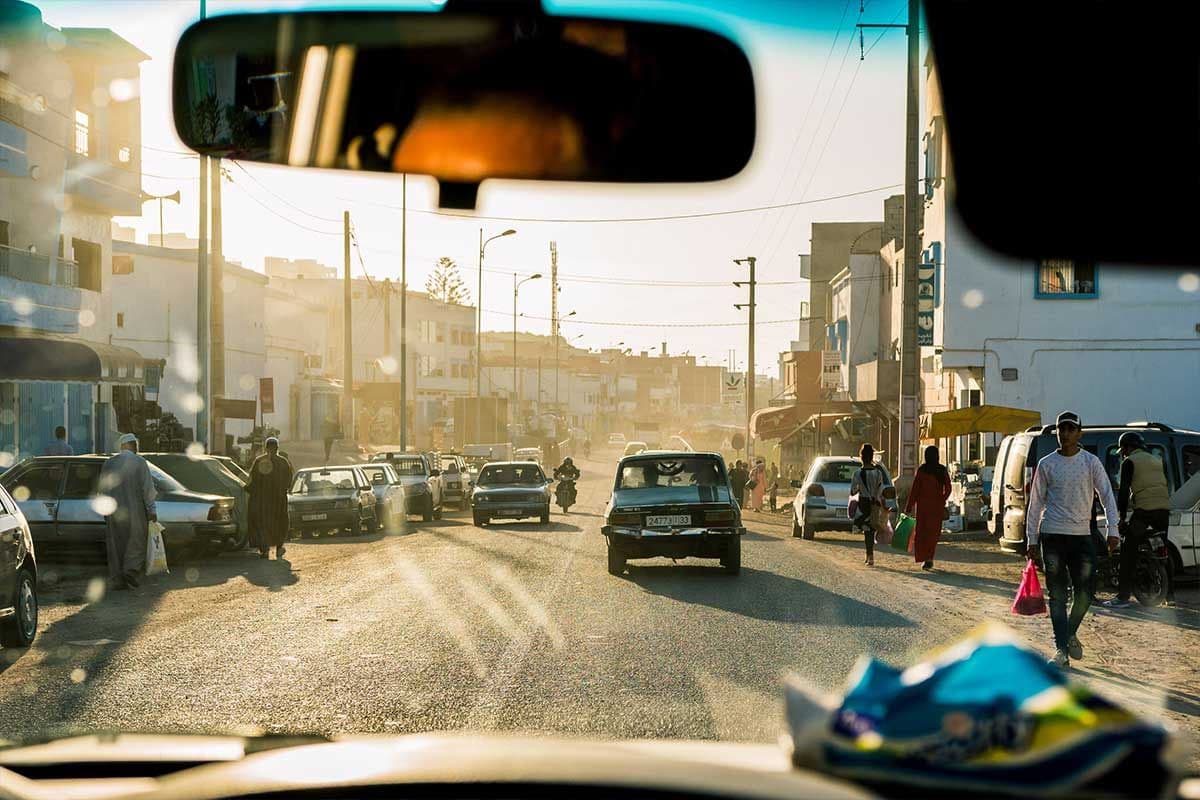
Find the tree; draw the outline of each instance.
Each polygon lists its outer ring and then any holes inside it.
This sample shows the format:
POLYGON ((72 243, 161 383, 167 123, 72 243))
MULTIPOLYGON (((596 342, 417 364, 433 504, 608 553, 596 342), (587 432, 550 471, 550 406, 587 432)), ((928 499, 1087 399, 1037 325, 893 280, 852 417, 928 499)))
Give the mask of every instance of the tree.
POLYGON ((436 264, 425 285, 426 291, 431 297, 447 304, 464 305, 470 301, 470 294, 460 275, 458 266, 454 260, 448 257, 441 257, 436 264))

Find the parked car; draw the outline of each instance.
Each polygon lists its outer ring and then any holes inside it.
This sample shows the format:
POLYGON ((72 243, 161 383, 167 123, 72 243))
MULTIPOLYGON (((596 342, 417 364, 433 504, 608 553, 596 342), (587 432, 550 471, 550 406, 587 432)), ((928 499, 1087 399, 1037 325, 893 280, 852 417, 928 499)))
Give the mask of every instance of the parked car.
POLYGON ((397 528, 404 517, 405 497, 404 486, 391 464, 384 463, 370 463, 360 467, 370 483, 376 498, 375 509, 377 527, 390 530, 397 528))
POLYGON ((1167 541, 1173 558, 1177 557, 1175 564, 1177 576, 1182 574, 1194 577, 1200 572, 1200 469, 1192 474, 1185 484, 1171 495, 1171 513, 1167 541))
POLYGON ((623 456, 629 456, 638 454, 648 449, 648 447, 646 443, 642 441, 630 441, 625 446, 623 456))
POLYGON ((491 462, 482 468, 472 498, 473 519, 475 526, 483 526, 496 519, 518 519, 538 517, 543 524, 550 522, 551 484, 539 464, 532 462, 514 462, 491 462))
POLYGON ((247 482, 230 471, 219 457, 208 455, 195 456, 182 453, 142 453, 144 457, 190 490, 202 493, 232 497, 234 502, 234 518, 238 528, 238 535, 227 543, 230 549, 244 549, 249 539, 248 504, 247 482))
POLYGON ((622 433, 610 433, 607 440, 609 446, 624 446, 626 442, 626 436, 622 433))
MULTIPOLYGON (((792 536, 812 540, 817 530, 850 530, 854 523, 846 514, 853 476, 862 466, 861 460, 850 456, 823 456, 814 460, 805 478, 801 481, 793 480, 790 484, 799 490, 793 505, 792 536)), ((883 464, 876 464, 883 470, 885 478, 884 498, 890 512, 897 512, 896 494, 892 478, 883 464)))
POLYGON ((376 497, 369 481, 362 469, 356 465, 305 468, 297 471, 288 495, 289 531, 314 534, 330 530, 354 533, 375 531, 379 526, 375 513, 376 497))
MULTIPOLYGON (((110 455, 81 455, 77 456, 41 456, 22 462, 0 476, 0 484, 14 497, 29 523, 34 543, 43 558, 61 551, 93 553, 105 559, 106 519, 100 512, 98 481, 101 468, 110 455)), ((201 551, 230 546, 238 538, 238 527, 234 517, 233 497, 198 492, 189 489, 151 462, 149 468, 157 493, 156 504, 158 520, 164 527, 164 539, 170 559, 173 550, 178 555, 186 549, 201 551)))
POLYGON ((235 460, 229 456, 213 454, 211 457, 215 459, 232 474, 240 479, 245 483, 249 483, 250 479, 249 473, 235 460))
POLYGON ((677 451, 639 454, 622 458, 618 465, 612 493, 604 513, 605 524, 600 528, 608 543, 608 571, 615 575, 623 574, 628 559, 662 557, 675 559, 688 557, 717 558, 729 573, 738 574, 741 562, 741 537, 745 532, 729 481, 724 459, 718 454, 677 451))
POLYGON ((0 487, 0 644, 7 648, 30 646, 35 638, 38 620, 37 573, 34 544, 29 524, 14 498, 4 489, 0 487))
POLYGON ((523 447, 515 450, 513 461, 530 461, 544 466, 544 455, 541 447, 523 447))
POLYGON ((425 454, 409 454, 395 454, 390 462, 400 480, 405 492, 405 503, 404 512, 406 516, 418 514, 427 522, 442 516, 444 498, 443 486, 439 471, 431 467, 425 454))
POLYGON ((445 503, 455 503, 461 511, 469 508, 474 479, 464 456, 456 454, 443 454, 441 458, 442 462, 441 478, 443 486, 443 498, 445 503))
MULTIPOLYGON (((987 522, 988 530, 997 538, 1002 549, 1012 552, 1025 552, 1025 515, 1034 470, 1040 459, 1058 448, 1054 425, 1030 427, 1026 431, 1005 437, 998 450, 991 497, 991 514, 987 522)), ((1128 431, 1141 433, 1149 451, 1163 459, 1170 491, 1175 492, 1193 475, 1200 471, 1200 432, 1176 429, 1158 422, 1133 422, 1123 425, 1084 425, 1080 446, 1100 458, 1110 476, 1115 491, 1119 481, 1121 458, 1118 441, 1121 434, 1128 431)), ((1168 543, 1176 569, 1185 565, 1184 555, 1194 558, 1193 542, 1180 542, 1169 538, 1168 543)), ((1098 525, 1103 533, 1105 526, 1102 514, 1097 512, 1098 525)))

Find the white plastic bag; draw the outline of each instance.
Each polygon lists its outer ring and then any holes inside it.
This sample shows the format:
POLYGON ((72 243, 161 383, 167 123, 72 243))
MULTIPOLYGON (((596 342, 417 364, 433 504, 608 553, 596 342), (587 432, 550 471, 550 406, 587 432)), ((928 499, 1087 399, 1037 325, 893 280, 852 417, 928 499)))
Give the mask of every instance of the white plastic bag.
POLYGON ((147 542, 146 575, 153 575, 161 573, 169 573, 166 556, 165 544, 162 535, 164 528, 158 521, 149 521, 149 533, 147 542))

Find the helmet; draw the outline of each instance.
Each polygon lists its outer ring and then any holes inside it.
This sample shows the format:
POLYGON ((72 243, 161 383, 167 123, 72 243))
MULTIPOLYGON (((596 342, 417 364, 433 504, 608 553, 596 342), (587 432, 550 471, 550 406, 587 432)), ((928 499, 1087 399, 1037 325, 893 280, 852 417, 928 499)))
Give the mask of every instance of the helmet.
POLYGON ((564 461, 564 464, 573 464, 571 457, 566 457, 564 461))
POLYGON ((1144 439, 1140 433, 1132 431, 1123 432, 1119 439, 1119 447, 1122 449, 1143 449, 1145 446, 1144 439))

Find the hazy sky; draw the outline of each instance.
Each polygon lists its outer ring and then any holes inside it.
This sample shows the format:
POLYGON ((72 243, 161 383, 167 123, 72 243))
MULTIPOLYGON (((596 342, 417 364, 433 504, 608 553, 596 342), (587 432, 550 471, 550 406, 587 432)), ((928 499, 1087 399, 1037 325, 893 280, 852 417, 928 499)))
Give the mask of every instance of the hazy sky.
MULTIPOLYGON (((489 182, 480 189, 478 216, 584 218, 657 216, 747 208, 891 187, 877 192, 781 210, 672 221, 625 223, 543 222, 451 219, 432 214, 432 180, 408 178, 408 284, 420 289, 438 256, 455 258, 475 296, 478 230, 490 235, 512 226, 519 234, 489 244, 483 289, 484 329, 511 330, 512 273, 549 272, 549 241, 558 245, 561 313, 578 312, 562 329, 581 346, 600 347, 623 341, 635 350, 656 348, 665 340, 671 353, 687 351, 721 364, 732 347, 741 363, 746 355, 745 314, 733 308, 746 294, 728 283, 746 275, 731 258, 758 256, 759 299, 756 351, 758 371, 774 373, 776 357, 794 335, 796 324, 761 324, 798 317, 808 288, 798 280, 799 253, 807 252, 811 222, 881 218, 883 198, 898 191, 903 175, 904 32, 885 34, 864 61, 859 61, 859 1, 705 0, 707 7, 749 9, 755 21, 723 16, 719 10, 699 11, 733 34, 751 56, 759 98, 759 134, 754 158, 742 175, 725 183, 638 188, 559 183, 489 182), (643 282, 705 282, 712 287, 597 283, 596 278, 643 282), (681 323, 694 327, 634 327, 624 323, 681 323)), ((400 178, 264 166, 227 164, 233 181, 223 188, 225 256, 261 270, 264 256, 309 257, 342 267, 341 213, 348 208, 362 244, 365 264, 373 277, 400 275, 400 178)), ((176 138, 170 114, 169 80, 175 40, 199 14, 199 0, 111 2, 50 0, 40 3, 46 22, 59 27, 109 27, 152 57, 142 65, 143 187, 152 194, 182 190, 183 204, 165 207, 166 230, 197 234, 197 162, 176 138)), ((524 285, 519 309, 533 317, 549 317, 549 279, 524 285)), ((864 22, 902 21, 905 4, 894 0, 866 0, 864 22)), ((143 217, 117 220, 137 228, 139 242, 158 229, 157 204, 148 203, 143 217)), ((281 3, 209 0, 209 15, 281 3)), ((548 333, 549 321, 524 318, 520 328, 548 333)), ((868 32, 869 48, 879 34, 868 32)))

